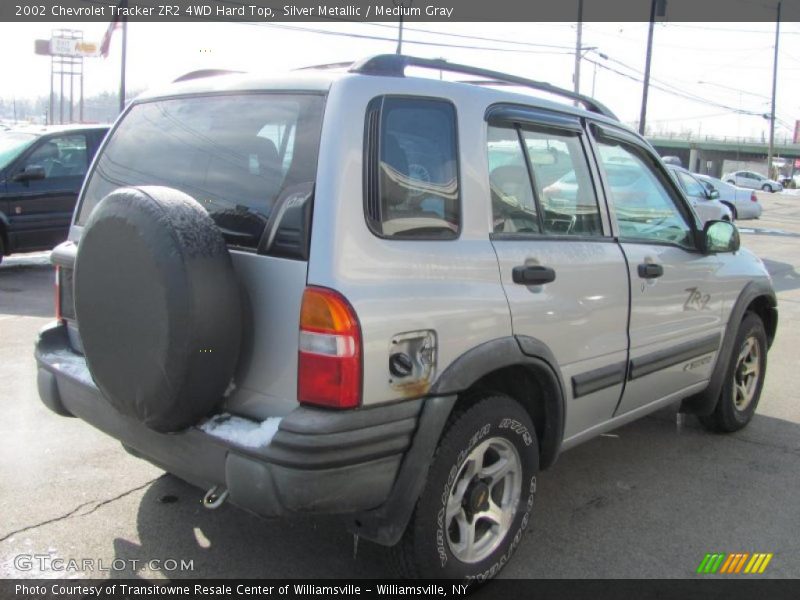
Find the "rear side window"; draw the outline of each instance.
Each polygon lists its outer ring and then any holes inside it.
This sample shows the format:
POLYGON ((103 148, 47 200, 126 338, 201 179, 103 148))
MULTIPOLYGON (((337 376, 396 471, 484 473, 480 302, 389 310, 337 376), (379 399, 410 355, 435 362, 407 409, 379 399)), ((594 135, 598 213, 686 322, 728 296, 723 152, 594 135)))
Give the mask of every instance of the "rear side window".
POLYGON ((456 113, 452 104, 444 100, 388 96, 377 98, 370 103, 367 113, 365 148, 365 209, 368 225, 374 233, 382 237, 402 239, 453 239, 458 237, 460 222, 456 125, 456 113))
POLYGON ((229 245, 247 248, 257 248, 274 207, 286 199, 294 198, 301 192, 308 195, 315 181, 324 98, 316 95, 281 93, 197 96, 147 102, 135 105, 114 132, 99 157, 88 182, 77 221, 82 226, 96 204, 111 191, 122 186, 160 185, 180 189, 199 202, 219 226, 229 245))
POLYGON ((598 205, 586 157, 578 133, 550 129, 534 130, 508 126, 489 126, 488 131, 488 150, 489 176, 493 215, 493 232, 506 235, 540 233, 549 235, 602 236, 602 228, 598 205))

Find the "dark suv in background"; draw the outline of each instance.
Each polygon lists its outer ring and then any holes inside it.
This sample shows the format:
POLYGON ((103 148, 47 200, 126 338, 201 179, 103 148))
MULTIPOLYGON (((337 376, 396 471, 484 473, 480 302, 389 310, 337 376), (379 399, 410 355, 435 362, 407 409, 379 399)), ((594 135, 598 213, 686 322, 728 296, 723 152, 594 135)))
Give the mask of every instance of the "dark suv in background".
POLYGON ((11 253, 50 249, 66 239, 77 197, 89 164, 108 130, 108 125, 71 125, 14 129, 0 132, 0 259, 11 253))

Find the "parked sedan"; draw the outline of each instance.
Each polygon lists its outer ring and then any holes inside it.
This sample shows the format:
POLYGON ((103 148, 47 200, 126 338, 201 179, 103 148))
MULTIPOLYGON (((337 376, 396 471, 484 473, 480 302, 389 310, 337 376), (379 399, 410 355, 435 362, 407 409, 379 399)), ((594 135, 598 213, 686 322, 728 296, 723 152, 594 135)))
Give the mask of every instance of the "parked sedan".
POLYGON ((702 221, 721 220, 734 221, 734 213, 728 206, 719 200, 719 193, 715 191, 708 191, 704 184, 699 181, 691 172, 684 168, 673 165, 666 165, 668 170, 673 174, 679 185, 686 195, 698 215, 702 221))
POLYGON ((83 126, 29 127, 0 132, 0 258, 11 253, 50 249, 66 239, 78 193, 92 158, 109 128, 109 126, 83 126))
POLYGON ((779 192, 783 191, 783 187, 781 183, 768 178, 760 174, 750 171, 737 171, 723 175, 722 180, 731 185, 751 189, 759 189, 769 192, 779 192))
POLYGON ((697 174, 693 175, 704 184, 709 192, 716 190, 719 194, 720 201, 727 204, 733 211, 734 219, 748 219, 752 218, 756 219, 760 217, 762 213, 762 206, 759 202, 755 191, 731 185, 719 179, 705 175, 697 174))

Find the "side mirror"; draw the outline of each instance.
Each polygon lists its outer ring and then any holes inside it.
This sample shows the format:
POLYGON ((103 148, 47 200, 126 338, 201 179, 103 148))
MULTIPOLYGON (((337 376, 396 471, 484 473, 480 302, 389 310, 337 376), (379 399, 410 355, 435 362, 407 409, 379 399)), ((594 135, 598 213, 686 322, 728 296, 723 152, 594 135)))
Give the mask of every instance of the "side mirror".
POLYGON ((703 250, 706 254, 734 252, 738 251, 740 247, 740 238, 738 230, 730 221, 709 221, 705 223, 703 234, 703 250))
POLYGON ((39 165, 27 165, 24 169, 13 176, 14 181, 27 181, 44 179, 46 177, 46 173, 44 167, 39 165))
POLYGON ((718 190, 717 190, 713 188, 709 191, 708 196, 709 200, 716 200, 720 198, 720 194, 718 190))

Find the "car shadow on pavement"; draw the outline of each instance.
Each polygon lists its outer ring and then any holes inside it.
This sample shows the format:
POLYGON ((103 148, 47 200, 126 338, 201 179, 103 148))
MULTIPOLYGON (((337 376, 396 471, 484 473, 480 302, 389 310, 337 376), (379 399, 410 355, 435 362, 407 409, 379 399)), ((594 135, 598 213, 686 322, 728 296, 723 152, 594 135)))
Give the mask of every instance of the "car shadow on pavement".
POLYGON ((773 280, 773 285, 776 292, 781 292, 800 288, 800 276, 793 265, 789 263, 781 262, 769 259, 762 259, 773 280))
MULTIPOLYGON (((800 576, 797 540, 790 524, 800 522, 800 506, 796 501, 796 481, 800 479, 800 424, 757 414, 747 430, 729 435, 707 434, 692 416, 677 425, 677 407, 670 407, 566 452, 551 470, 542 473, 531 527, 503 576, 519 578, 565 577, 691 577, 706 551, 776 552, 770 576, 800 576)), ((191 561, 193 568, 162 573, 170 578, 392 578, 388 549, 362 540, 353 558, 353 538, 337 518, 263 519, 226 504, 213 512, 200 506, 203 492, 167 474, 152 484, 140 501, 137 522, 139 544, 119 537, 114 542, 114 559, 191 561)), ((136 570, 113 572, 114 577, 137 577, 136 570)))
MULTIPOLYGON (((165 475, 152 484, 141 499, 137 522, 139 544, 120 538, 114 539, 114 558, 143 563, 156 559, 166 568, 168 559, 193 562, 190 569, 161 572, 169 578, 383 578, 391 576, 386 555, 387 549, 360 539, 354 559, 354 537, 347 532, 341 519, 330 517, 287 519, 268 519, 255 516, 228 503, 212 511, 202 507, 203 491, 170 475, 165 475)), ((115 578, 138 577, 133 570, 112 572, 115 578)))

